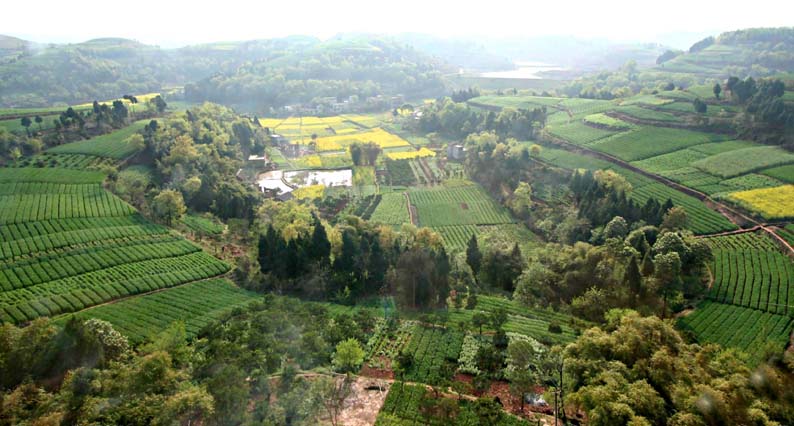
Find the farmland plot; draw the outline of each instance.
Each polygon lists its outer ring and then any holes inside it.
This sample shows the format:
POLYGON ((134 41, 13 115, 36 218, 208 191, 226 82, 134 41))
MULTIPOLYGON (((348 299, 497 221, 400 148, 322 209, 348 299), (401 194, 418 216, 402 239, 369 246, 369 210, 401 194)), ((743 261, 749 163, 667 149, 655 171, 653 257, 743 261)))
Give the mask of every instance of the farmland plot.
POLYGON ((739 149, 721 153, 700 160, 693 163, 693 166, 703 170, 708 173, 727 178, 733 177, 760 170, 780 165, 794 163, 794 155, 783 149, 778 147, 766 146, 758 146, 756 147, 739 149))
MULTIPOLYGON (((130 206, 101 186, 105 176, 100 172, 81 170, 64 166, 84 163, 87 157, 97 155, 115 155, 122 151, 110 141, 93 146, 85 141, 56 147, 67 152, 73 150, 81 154, 53 154, 39 167, 1 168, 0 174, 0 322, 21 323, 43 316, 52 316, 78 311, 123 297, 166 288, 223 274, 230 269, 227 264, 201 251, 199 247, 169 232, 167 228, 148 223, 130 206)), ((131 132, 130 128, 118 132, 131 132)))
POLYGON ((705 301, 693 312, 678 321, 679 327, 692 333, 700 343, 716 343, 726 347, 734 347, 746 352, 751 356, 751 362, 756 364, 762 361, 763 353, 768 343, 773 343, 781 350, 786 346, 792 326, 792 318, 788 316, 770 313, 754 309, 709 301, 705 301))
POLYGON ((590 148, 609 154, 626 161, 636 161, 706 143, 724 139, 724 136, 678 129, 660 127, 644 126, 635 131, 626 132, 614 137, 592 144, 590 148))
POLYGON ((188 284, 148 295, 123 300, 119 302, 82 311, 78 315, 81 319, 96 318, 105 320, 113 324, 115 328, 125 335, 134 343, 141 343, 178 320, 184 323, 188 338, 193 338, 208 324, 236 306, 241 306, 258 299, 258 295, 236 287, 232 282, 224 279, 212 279, 188 284))
POLYGON ((708 296, 717 301, 751 308, 766 312, 789 315, 794 315, 790 307, 794 304, 794 263, 786 256, 782 254, 772 239, 764 233, 746 233, 734 235, 705 239, 712 248, 714 259, 712 270, 715 282, 708 296))
POLYGON ((135 153, 144 147, 136 147, 128 143, 127 138, 140 131, 148 124, 149 120, 140 120, 123 129, 82 141, 75 142, 57 146, 48 150, 49 153, 70 154, 80 154, 119 159, 123 159, 135 153))
POLYGON ((475 184, 451 188, 447 187, 435 188, 414 188, 409 191, 412 204, 416 206, 420 225, 430 227, 452 225, 476 225, 513 223, 513 219, 505 209, 493 201, 483 189, 475 184))

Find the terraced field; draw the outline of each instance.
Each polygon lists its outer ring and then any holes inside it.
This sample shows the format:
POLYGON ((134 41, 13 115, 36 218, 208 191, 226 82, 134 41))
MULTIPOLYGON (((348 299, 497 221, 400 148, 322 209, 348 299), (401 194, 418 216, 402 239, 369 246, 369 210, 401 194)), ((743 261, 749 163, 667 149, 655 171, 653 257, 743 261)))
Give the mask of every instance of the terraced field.
POLYGON ((715 280, 708 297, 717 301, 778 314, 794 315, 791 306, 794 306, 794 261, 781 253, 774 241, 765 233, 745 233, 736 235, 707 238, 707 243, 711 246, 715 259, 711 268, 715 280))
POLYGON ((118 330, 124 334, 135 344, 146 340, 158 331, 164 329, 174 322, 180 321, 184 323, 188 338, 196 337, 200 330, 212 321, 218 318, 235 307, 244 305, 260 298, 257 294, 242 290, 226 279, 211 279, 188 284, 171 289, 128 299, 82 311, 78 315, 81 319, 96 318, 108 321, 118 330))
MULTIPOLYGON (((53 316, 77 311, 127 296, 170 287, 219 275, 228 271, 227 264, 201 251, 199 247, 159 226, 147 222, 129 205, 102 187, 104 176, 101 172, 62 167, 87 162, 92 151, 101 163, 112 163, 113 159, 127 156, 116 131, 114 138, 100 137, 96 147, 85 141, 59 146, 60 150, 70 154, 49 153, 42 167, 0 168, 0 293, 0 322, 22 323, 43 316, 53 316)), ((125 138, 134 132, 124 129, 125 138)))
POLYGON ((751 362, 757 364, 761 362, 767 345, 774 345, 781 351, 787 344, 793 324, 790 316, 769 313, 753 309, 709 301, 705 301, 693 312, 678 321, 679 328, 690 331, 700 343, 716 343, 726 347, 732 347, 740 349, 749 354, 751 358, 751 362))

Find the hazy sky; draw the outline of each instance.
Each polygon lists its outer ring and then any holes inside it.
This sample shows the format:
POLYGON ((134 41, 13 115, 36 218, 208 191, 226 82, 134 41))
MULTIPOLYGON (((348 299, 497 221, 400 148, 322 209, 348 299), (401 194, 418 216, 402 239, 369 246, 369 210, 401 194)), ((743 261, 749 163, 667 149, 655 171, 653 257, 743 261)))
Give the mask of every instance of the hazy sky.
POLYGON ((419 32, 445 36, 476 35, 505 36, 568 35, 618 40, 657 41, 666 34, 684 32, 698 35, 748 27, 794 25, 794 3, 789 0, 718 1, 688 0, 643 1, 639 0, 489 0, 485 1, 391 0, 330 0, 316 1, 294 0, 265 0, 253 1, 231 0, 205 2, 197 1, 141 0, 114 2, 103 0, 81 0, 77 2, 47 0, 35 2, 9 0, 4 2, 0 25, 0 33, 38 41, 75 42, 92 38, 113 36, 136 39, 144 43, 171 46, 210 41, 267 38, 296 34, 304 34, 328 37, 341 32, 371 32, 384 33, 419 32))

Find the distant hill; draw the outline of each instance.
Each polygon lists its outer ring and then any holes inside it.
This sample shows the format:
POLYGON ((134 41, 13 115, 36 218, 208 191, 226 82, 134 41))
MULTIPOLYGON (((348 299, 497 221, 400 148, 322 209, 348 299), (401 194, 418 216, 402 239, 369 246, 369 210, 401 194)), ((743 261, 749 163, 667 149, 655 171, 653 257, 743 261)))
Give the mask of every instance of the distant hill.
POLYGON ((794 26, 783 28, 754 28, 723 33, 717 37, 708 37, 696 43, 686 52, 659 66, 659 70, 671 73, 683 73, 722 78, 733 75, 743 77, 763 77, 794 70, 794 26))
POLYGON ((192 100, 239 101, 262 95, 277 103, 292 100, 270 95, 286 87, 272 82, 280 81, 302 81, 289 88, 292 93, 307 84, 306 80, 333 81, 336 87, 314 96, 331 96, 357 94, 368 95, 408 92, 423 93, 429 89, 437 90, 443 87, 435 70, 440 63, 410 48, 379 40, 367 42, 360 39, 348 38, 324 42, 312 37, 298 36, 276 39, 213 43, 174 49, 163 49, 131 40, 116 38, 93 39, 82 43, 31 47, 31 42, 4 36, 0 40, 0 105, 10 107, 36 107, 89 102, 96 99, 111 99, 126 94, 155 92, 169 86, 182 86, 195 81, 189 90, 192 100), (278 77, 273 70, 280 67, 284 72, 278 77))

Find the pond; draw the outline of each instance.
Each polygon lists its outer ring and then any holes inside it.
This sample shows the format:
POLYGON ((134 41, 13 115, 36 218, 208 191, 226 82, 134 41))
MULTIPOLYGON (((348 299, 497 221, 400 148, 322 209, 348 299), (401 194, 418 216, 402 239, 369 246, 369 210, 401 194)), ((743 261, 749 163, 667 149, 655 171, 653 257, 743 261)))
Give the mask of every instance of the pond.
POLYGON ((257 177, 257 183, 262 191, 279 189, 281 194, 287 193, 292 191, 296 188, 314 185, 323 185, 327 187, 352 186, 352 169, 345 169, 341 170, 307 170, 287 171, 277 170, 261 173, 257 177))

